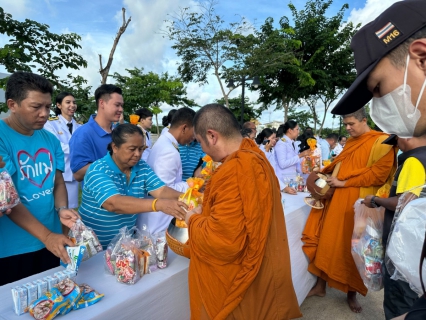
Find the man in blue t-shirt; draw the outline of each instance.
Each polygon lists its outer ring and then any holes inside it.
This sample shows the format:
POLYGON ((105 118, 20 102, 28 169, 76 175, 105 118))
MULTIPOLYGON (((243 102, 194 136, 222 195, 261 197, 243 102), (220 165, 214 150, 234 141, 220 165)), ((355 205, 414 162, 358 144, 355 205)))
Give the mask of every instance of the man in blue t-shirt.
POLYGON ((70 140, 70 167, 77 181, 83 181, 86 172, 90 164, 103 157, 107 154, 107 146, 111 141, 112 123, 119 121, 123 111, 123 103, 122 90, 117 86, 109 84, 103 84, 95 90, 95 99, 97 106, 97 114, 91 116, 88 122, 76 130, 73 134, 70 140))
POLYGON ((66 262, 70 262, 64 246, 73 246, 73 242, 61 233, 61 223, 68 227, 72 226, 78 217, 76 212, 67 208, 68 199, 65 185, 62 174, 64 170, 64 156, 58 139, 43 128, 49 116, 51 103, 52 85, 44 78, 35 74, 24 72, 16 72, 10 76, 6 86, 5 96, 7 105, 10 111, 10 116, 0 121, 0 154, 5 165, 1 170, 6 169, 11 176, 21 202, 0 218, 0 286, 52 268, 59 265, 59 258, 66 262))

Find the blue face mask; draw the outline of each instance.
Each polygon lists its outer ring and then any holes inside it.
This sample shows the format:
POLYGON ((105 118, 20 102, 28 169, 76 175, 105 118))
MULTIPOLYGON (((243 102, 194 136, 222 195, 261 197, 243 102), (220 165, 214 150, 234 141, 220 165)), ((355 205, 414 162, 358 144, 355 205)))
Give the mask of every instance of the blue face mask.
POLYGON ((374 97, 372 99, 372 106, 370 112, 370 116, 377 126, 385 132, 391 134, 395 134, 399 137, 404 138, 409 138, 413 136, 416 126, 421 116, 421 114, 418 107, 426 85, 426 78, 425 80, 419 94, 417 101, 416 106, 413 106, 411 98, 411 89, 407 82, 408 65, 410 57, 408 55, 407 60, 404 77, 404 83, 399 87, 380 98, 374 97))

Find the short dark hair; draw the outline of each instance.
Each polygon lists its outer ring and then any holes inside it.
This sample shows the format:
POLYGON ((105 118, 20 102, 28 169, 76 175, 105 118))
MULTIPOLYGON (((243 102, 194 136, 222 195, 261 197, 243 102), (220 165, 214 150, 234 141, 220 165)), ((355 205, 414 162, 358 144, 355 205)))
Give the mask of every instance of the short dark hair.
POLYGON ((207 130, 211 129, 218 132, 225 137, 229 138, 241 136, 240 130, 240 126, 237 120, 232 112, 227 108, 222 105, 218 104, 208 104, 203 107, 195 114, 194 121, 194 130, 196 134, 202 137, 206 142, 207 130))
POLYGON ((338 139, 339 143, 343 138, 348 138, 345 136, 340 136, 338 139))
POLYGON ((95 96, 96 106, 99 107, 99 100, 102 99, 106 101, 108 101, 112 93, 116 93, 122 95, 122 91, 121 88, 111 84, 103 84, 97 88, 95 92, 95 96))
POLYGON ((139 120, 148 118, 153 116, 153 113, 147 108, 142 108, 135 111, 135 114, 139 116, 139 120))
POLYGON ((61 109, 57 107, 57 104, 62 104, 63 99, 68 96, 70 96, 74 97, 74 95, 68 92, 62 92, 57 95, 55 100, 56 102, 54 111, 56 116, 60 115, 62 113, 61 109))
POLYGON ((168 114, 168 115, 163 117, 162 120, 162 124, 165 128, 166 127, 171 124, 172 119, 177 110, 178 109, 171 109, 168 114))
POLYGON ((185 124, 190 127, 193 127, 193 120, 195 115, 195 111, 192 109, 187 107, 183 107, 183 108, 178 109, 174 115, 171 122, 171 128, 175 128, 185 124))
POLYGON ((281 138, 285 134, 286 134, 289 129, 293 129, 298 125, 296 121, 292 120, 288 120, 287 122, 279 126, 278 130, 277 131, 277 137, 281 138))
POLYGON ((338 135, 335 133, 331 133, 327 135, 326 139, 331 139, 335 141, 336 143, 338 140, 338 135))
POLYGON ((111 134, 111 137, 112 141, 108 144, 107 149, 109 152, 111 156, 113 152, 112 149, 112 143, 118 147, 119 147, 127 141, 128 135, 139 134, 143 137, 144 137, 144 135, 142 131, 138 126, 128 123, 124 123, 119 125, 115 127, 111 134))
POLYGON ((260 145, 265 139, 265 138, 269 138, 275 132, 272 129, 268 128, 264 128, 257 136, 255 140, 256 140, 256 143, 260 145))
POLYGON ((10 99, 14 101, 19 105, 22 101, 26 99, 29 91, 35 91, 43 93, 49 93, 51 96, 53 92, 53 86, 47 79, 42 76, 32 73, 19 71, 12 74, 9 78, 6 85, 5 96, 6 101, 10 99))

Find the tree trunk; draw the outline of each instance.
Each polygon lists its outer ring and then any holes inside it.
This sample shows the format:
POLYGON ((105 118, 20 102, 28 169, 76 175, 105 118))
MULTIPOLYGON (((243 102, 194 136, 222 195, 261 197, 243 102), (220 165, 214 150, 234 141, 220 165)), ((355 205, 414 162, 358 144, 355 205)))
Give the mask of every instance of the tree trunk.
POLYGON ((284 94, 282 97, 282 102, 284 113, 284 123, 288 121, 288 116, 289 106, 286 100, 286 96, 284 94))
POLYGON ((157 135, 157 139, 159 134, 158 118, 158 114, 155 114, 156 122, 157 135))
POLYGON ((107 64, 106 64, 105 68, 103 68, 102 63, 102 57, 100 53, 99 56, 100 68, 101 80, 101 84, 106 84, 107 79, 112 64, 113 58, 116 48, 121 36, 125 31, 127 27, 131 20, 130 16, 126 23, 125 14, 125 8, 122 8, 122 12, 123 22, 122 26, 120 27, 114 40, 107 64))
POLYGON ((225 92, 225 90, 221 81, 218 69, 215 68, 215 75, 219 83, 222 94, 224 98, 225 104, 225 106, 229 109, 228 95, 232 90, 229 91, 227 95, 225 92))

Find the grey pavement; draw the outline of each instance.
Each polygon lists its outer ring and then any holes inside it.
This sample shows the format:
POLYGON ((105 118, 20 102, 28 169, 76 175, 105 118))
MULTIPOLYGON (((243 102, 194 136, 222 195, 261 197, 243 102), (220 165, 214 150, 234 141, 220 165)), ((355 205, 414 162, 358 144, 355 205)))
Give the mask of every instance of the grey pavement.
POLYGON ((351 311, 346 301, 346 294, 337 290, 331 288, 327 288, 327 293, 325 297, 317 297, 315 296, 305 299, 301 306, 301 311, 303 316, 302 320, 373 320, 380 320, 385 319, 382 303, 383 303, 383 290, 379 291, 380 292, 369 291, 366 297, 359 295, 357 297, 363 309, 362 313, 356 314, 351 311))

